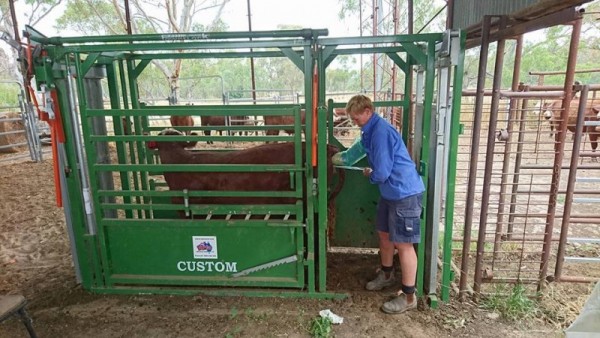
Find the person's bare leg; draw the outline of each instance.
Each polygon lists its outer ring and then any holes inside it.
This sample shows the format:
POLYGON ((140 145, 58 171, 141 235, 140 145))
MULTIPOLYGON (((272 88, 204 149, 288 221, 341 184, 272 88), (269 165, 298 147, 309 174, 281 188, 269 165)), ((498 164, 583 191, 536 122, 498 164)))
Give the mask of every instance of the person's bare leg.
MULTIPOLYGON (((395 247, 398 251, 399 258, 402 275, 402 285, 407 286, 415 286, 416 282, 417 265, 418 265, 416 252, 412 243, 394 243, 395 247)), ((416 300, 414 292, 413 294, 407 294, 407 301, 411 303, 416 300)), ((392 247, 392 258, 393 256, 393 245, 392 247)))
MULTIPOLYGON (((383 266, 389 267, 393 266, 393 262, 394 250, 395 248, 393 243, 389 240, 389 234, 386 232, 378 231, 379 237, 380 258, 382 267, 383 266)), ((386 274, 386 278, 390 276, 386 274)))

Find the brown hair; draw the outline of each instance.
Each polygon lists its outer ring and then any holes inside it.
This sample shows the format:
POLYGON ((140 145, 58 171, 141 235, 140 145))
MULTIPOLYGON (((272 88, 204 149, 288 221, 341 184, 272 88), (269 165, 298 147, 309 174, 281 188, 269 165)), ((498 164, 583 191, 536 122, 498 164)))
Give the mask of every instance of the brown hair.
POLYGON ((364 95, 359 94, 352 97, 348 102, 345 109, 348 114, 353 113, 362 113, 367 107, 373 112, 374 108, 373 104, 370 98, 364 95))

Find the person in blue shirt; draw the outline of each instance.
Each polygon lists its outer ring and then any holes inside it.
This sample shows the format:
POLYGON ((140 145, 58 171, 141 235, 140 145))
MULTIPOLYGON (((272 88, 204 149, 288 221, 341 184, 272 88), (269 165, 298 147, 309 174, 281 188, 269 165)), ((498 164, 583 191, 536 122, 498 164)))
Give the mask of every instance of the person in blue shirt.
POLYGON ((373 102, 365 95, 356 95, 350 99, 346 106, 346 112, 354 123, 361 128, 361 145, 367 157, 369 166, 363 170, 364 176, 368 177, 370 183, 378 185, 380 197, 377 207, 376 226, 378 232, 381 266, 375 279, 366 284, 366 290, 381 290, 396 283, 393 268, 394 250, 398 250, 401 272, 401 290, 396 297, 382 305, 381 309, 386 313, 395 314, 416 308, 415 288, 417 267, 417 257, 413 244, 420 242, 420 218, 422 210, 422 196, 425 189, 423 182, 415 166, 399 133, 391 124, 374 112, 373 102))

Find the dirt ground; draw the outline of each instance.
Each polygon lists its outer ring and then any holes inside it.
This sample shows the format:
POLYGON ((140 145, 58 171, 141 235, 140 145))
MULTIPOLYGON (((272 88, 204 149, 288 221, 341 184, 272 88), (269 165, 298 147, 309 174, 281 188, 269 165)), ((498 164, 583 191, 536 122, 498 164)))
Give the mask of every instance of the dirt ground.
MULTIPOLYGON (((340 337, 547 337, 561 336, 561 325, 543 318, 516 323, 510 323, 470 302, 459 302, 456 298, 434 310, 420 304, 419 310, 396 316, 386 315, 379 310, 380 304, 396 290, 368 292, 362 287, 377 266, 376 254, 349 254, 333 253, 329 255, 328 287, 330 291, 349 294, 345 300, 329 300, 192 296, 146 295, 97 295, 82 289, 76 282, 65 224, 63 210, 55 207, 51 160, 41 163, 21 162, 0 164, 0 188, 2 205, 0 215, 0 294, 22 294, 28 298, 28 309, 39 337, 195 337, 204 336, 227 337, 309 337, 309 323, 323 309, 329 309, 344 318, 344 324, 334 326, 333 336, 340 337)), ((27 337, 24 326, 14 317, 0 324, 0 338, 27 337)), ((579 294, 580 299, 585 300, 586 285, 579 294)), ((549 298, 549 303, 562 304, 549 298)), ((554 295, 565 294, 559 290, 554 295)))

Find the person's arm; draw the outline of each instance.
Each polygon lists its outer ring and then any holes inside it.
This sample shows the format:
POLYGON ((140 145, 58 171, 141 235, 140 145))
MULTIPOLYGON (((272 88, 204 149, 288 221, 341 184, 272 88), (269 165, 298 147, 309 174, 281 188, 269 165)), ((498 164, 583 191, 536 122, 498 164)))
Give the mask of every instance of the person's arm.
POLYGON ((372 165, 372 171, 369 176, 370 182, 374 184, 380 184, 386 181, 391 175, 394 159, 393 148, 394 150, 393 138, 388 133, 374 134, 371 143, 372 141, 372 154, 370 154, 370 161, 372 165))
POLYGON ((332 160, 333 165, 339 165, 352 166, 366 156, 364 149, 361 142, 361 138, 359 136, 354 142, 347 150, 339 152, 333 155, 332 160))

